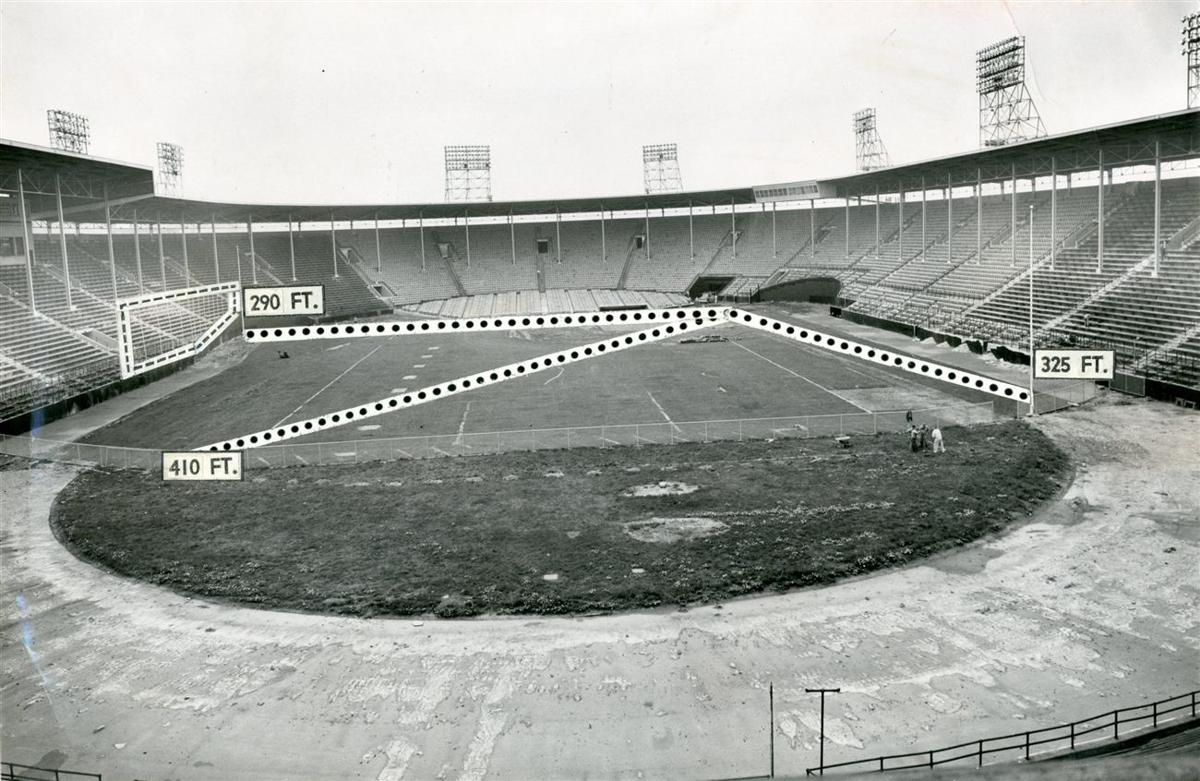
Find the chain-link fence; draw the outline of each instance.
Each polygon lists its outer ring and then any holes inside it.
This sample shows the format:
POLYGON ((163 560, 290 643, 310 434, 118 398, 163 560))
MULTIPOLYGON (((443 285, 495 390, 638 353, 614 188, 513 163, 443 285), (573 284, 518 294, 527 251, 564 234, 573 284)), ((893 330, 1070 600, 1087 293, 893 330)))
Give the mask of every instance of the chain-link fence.
MULTIPOLYGON (((890 412, 602 425, 357 440, 341 442, 291 443, 254 448, 245 452, 245 468, 352 463, 379 460, 409 459, 587 447, 608 447, 675 443, 833 437, 906 431, 908 424, 905 411, 890 412)), ((161 463, 161 450, 62 442, 33 437, 0 436, 0 453, 23 458, 99 466, 159 470, 161 463)), ((912 412, 915 425, 969 425, 990 422, 998 417, 992 401, 916 411, 912 412)))

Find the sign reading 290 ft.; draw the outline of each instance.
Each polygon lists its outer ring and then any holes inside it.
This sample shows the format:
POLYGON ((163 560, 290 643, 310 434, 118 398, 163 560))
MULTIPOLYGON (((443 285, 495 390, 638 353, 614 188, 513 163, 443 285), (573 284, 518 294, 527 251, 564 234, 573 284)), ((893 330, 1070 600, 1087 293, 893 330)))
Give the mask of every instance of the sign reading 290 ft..
POLYGON ((1109 380, 1113 379, 1114 363, 1114 352, 1110 350, 1035 350, 1034 379, 1058 379, 1109 380))
POLYGON ((243 310, 246 317, 261 317, 299 315, 324 315, 324 287, 320 285, 306 286, 258 287, 243 288, 243 310))

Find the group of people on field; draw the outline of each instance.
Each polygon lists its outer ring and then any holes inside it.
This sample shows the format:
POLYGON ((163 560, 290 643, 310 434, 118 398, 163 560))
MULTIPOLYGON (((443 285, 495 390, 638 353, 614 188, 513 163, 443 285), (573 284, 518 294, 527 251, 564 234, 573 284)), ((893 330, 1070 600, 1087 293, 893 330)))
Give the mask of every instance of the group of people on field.
POLYGON ((931 447, 934 453, 945 452, 943 437, 940 427, 936 425, 930 430, 924 423, 918 426, 913 424, 912 411, 907 411, 906 420, 910 442, 911 452, 919 452, 931 447))

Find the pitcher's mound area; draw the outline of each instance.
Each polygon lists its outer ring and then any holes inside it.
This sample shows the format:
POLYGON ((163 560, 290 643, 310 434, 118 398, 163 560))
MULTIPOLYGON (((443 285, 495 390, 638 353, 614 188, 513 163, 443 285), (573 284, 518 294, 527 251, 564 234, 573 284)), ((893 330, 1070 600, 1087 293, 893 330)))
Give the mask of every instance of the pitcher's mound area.
POLYGON ((947 454, 911 453, 907 435, 858 436, 847 451, 829 440, 787 440, 554 451, 355 465, 256 470, 245 483, 163 484, 156 475, 130 471, 86 472, 60 495, 51 518, 57 534, 78 555, 121 573, 187 593, 272 608, 364 615, 579 613, 714 601, 757 592, 817 584, 903 563, 978 538, 1026 516, 1061 487, 1068 458, 1039 432, 1016 421, 967 429, 946 428, 947 454))

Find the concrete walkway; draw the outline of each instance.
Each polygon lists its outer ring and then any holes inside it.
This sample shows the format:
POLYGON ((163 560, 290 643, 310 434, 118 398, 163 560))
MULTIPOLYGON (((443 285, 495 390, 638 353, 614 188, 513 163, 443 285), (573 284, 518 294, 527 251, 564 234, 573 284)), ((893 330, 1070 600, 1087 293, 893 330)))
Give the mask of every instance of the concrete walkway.
POLYGON ((804 687, 841 686, 828 705, 828 761, 925 748, 1051 724, 1174 694, 1200 685, 1200 575, 1200 416, 1158 403, 1106 403, 1039 419, 1038 424, 1073 454, 1079 473, 1063 498, 1039 517, 1001 536, 918 565, 829 587, 690 610, 606 617, 457 621, 362 620, 258 611, 204 602, 106 574, 70 556, 46 525, 50 503, 76 471, 55 464, 0 472, 3 631, 0 635, 0 739, 6 761, 92 771, 117 779, 407 779, 714 778, 767 772, 767 684, 775 683, 777 773, 800 773, 817 759, 818 702, 804 687))

